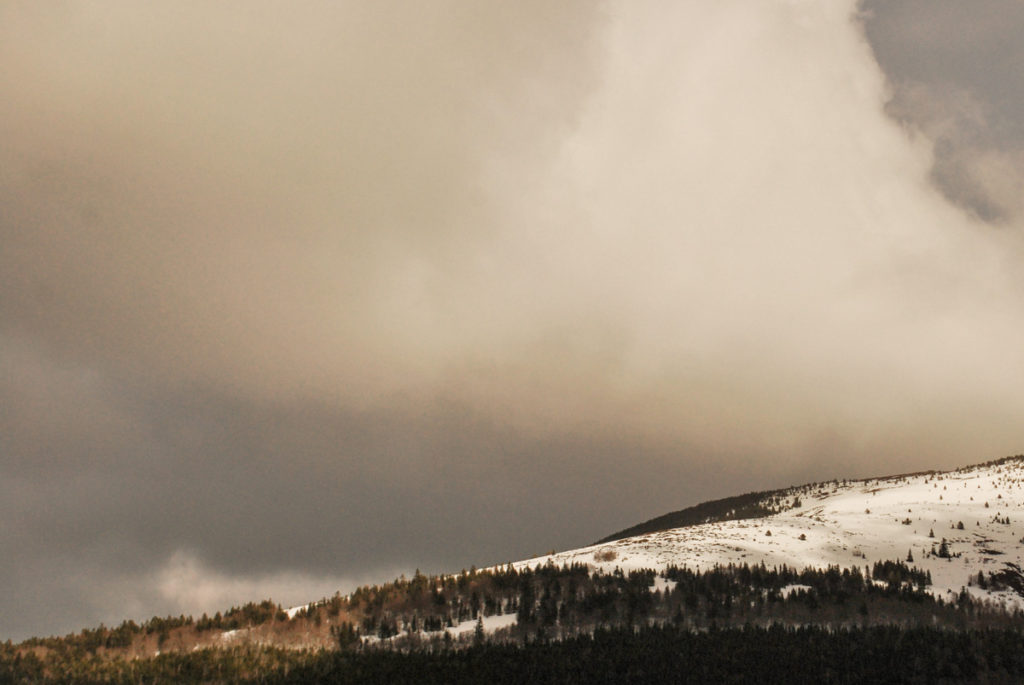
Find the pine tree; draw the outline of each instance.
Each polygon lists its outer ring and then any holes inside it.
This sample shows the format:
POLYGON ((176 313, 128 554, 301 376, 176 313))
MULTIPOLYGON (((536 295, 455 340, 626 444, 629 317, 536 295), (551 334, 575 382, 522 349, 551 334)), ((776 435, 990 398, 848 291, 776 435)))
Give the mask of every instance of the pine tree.
POLYGON ((912 550, 908 550, 908 554, 906 558, 906 562, 909 563, 913 563, 914 559, 912 554, 912 550))
POLYGON ((332 631, 335 635, 339 648, 343 650, 359 641, 358 636, 352 623, 346 621, 336 628, 332 628, 332 631))

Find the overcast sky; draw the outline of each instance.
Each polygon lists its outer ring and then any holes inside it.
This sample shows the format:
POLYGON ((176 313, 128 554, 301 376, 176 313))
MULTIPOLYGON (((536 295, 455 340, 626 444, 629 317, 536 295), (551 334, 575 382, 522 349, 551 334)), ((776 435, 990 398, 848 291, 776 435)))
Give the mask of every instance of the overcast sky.
POLYGON ((59 633, 156 614, 213 611, 266 596, 291 605, 414 571, 455 571, 582 545, 639 521, 708 499, 809 481, 956 466, 1024 452, 1024 3, 1011 0, 762 1, 666 2, 165 2, 44 3, 0 0, 0 587, 0 639, 59 633))

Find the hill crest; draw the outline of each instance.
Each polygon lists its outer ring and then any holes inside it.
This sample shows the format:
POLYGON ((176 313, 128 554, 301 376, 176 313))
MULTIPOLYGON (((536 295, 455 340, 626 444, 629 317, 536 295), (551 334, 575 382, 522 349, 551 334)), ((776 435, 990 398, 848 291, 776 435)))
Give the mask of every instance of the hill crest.
POLYGON ((587 563, 591 568, 632 570, 646 568, 657 570, 673 565, 702 570, 733 564, 803 567, 862 567, 877 561, 906 559, 933 574, 932 592, 938 596, 954 595, 962 590, 1009 607, 1024 607, 1024 596, 1009 586, 998 590, 977 587, 975 580, 979 571, 1017 577, 1024 566, 1024 456, 1019 455, 947 471, 928 471, 856 480, 834 480, 716 500, 665 515, 604 538, 594 545, 524 561, 518 565, 587 563), (683 525, 663 527, 679 520, 683 525))

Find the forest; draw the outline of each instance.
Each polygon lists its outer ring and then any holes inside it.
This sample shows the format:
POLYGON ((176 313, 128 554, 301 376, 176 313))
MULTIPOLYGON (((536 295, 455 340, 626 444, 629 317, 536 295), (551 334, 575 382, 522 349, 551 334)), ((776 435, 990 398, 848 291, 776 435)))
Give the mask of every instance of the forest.
POLYGON ((787 627, 777 624, 767 627, 714 628, 695 632, 671 625, 605 629, 562 640, 532 639, 520 645, 484 642, 461 649, 421 650, 294 650, 254 646, 224 650, 164 654, 150 659, 101 661, 94 658, 53 664, 34 658, 12 658, 5 649, 0 670, 0 683, 77 682, 133 683, 150 682, 199 683, 454 683, 462 682, 525 683, 707 682, 712 683, 784 682, 958 683, 967 682, 1014 683, 1024 678, 1024 638, 1018 630, 948 630, 939 628, 882 626, 827 629, 819 626, 787 627))
MULTIPOLYGON (((496 682, 611 682, 636 679, 705 682, 755 681, 788 672, 826 683, 870 679, 875 682, 907 682, 910 673, 922 683, 984 678, 992 682, 1018 682, 1024 675, 1024 615, 975 598, 966 589, 945 599, 929 593, 930 575, 902 561, 886 561, 863 567, 822 569, 732 565, 700 571, 683 567, 602 574, 583 564, 465 571, 447 576, 415 576, 321 600, 291 615, 269 600, 197 619, 181 616, 89 629, 61 638, 38 638, 0 645, 0 683, 71 682, 467 682, 485 679, 496 682), (272 636, 301 629, 328 636, 327 643, 275 643, 272 636), (202 642, 225 631, 260 637, 240 642, 202 642), (485 630, 488 617, 515 615, 501 628, 485 630), (159 646, 152 654, 139 649, 145 643, 159 646), (456 630, 468 621, 476 621, 474 630, 456 630)), ((988 585, 1002 580, 981 572, 972 582, 988 585)))

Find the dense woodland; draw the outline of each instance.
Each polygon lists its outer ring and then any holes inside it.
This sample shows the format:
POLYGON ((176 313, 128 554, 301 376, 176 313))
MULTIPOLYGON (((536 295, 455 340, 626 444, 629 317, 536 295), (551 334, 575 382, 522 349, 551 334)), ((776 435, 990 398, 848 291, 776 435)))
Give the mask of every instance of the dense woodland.
POLYGON ((138 661, 85 659, 54 665, 32 658, 12 659, 5 649, 0 677, 1 683, 72 682, 136 683, 145 682, 205 683, 435 683, 481 682, 496 683, 742 682, 903 683, 1017 683, 1024 677, 1024 637, 1016 630, 945 630, 936 628, 883 626, 828 629, 816 626, 794 628, 779 625, 691 631, 671 625, 636 628, 597 629, 594 633, 561 640, 533 639, 521 645, 483 643, 459 649, 401 651, 393 650, 341 650, 297 651, 265 646, 166 654, 138 661))
MULTIPOLYGON (((794 671, 822 681, 912 673, 931 674, 920 683, 983 675, 993 682, 1024 679, 1024 616, 972 598, 966 590, 943 601, 929 594, 930 575, 901 561, 886 561, 859 568, 796 569, 730 565, 703 572, 671 566, 659 575, 652 571, 599 573, 582 564, 517 569, 513 567, 440 576, 422 575, 325 599, 290 617, 269 600, 209 616, 166 618, 87 630, 61 638, 35 638, 19 644, 0 644, 0 683, 43 682, 309 682, 364 682, 368 681, 447 682, 466 680, 580 682, 657 677, 725 681, 794 671), (315 649, 275 641, 274 636, 301 629, 326 635, 326 646, 315 649), (515 624, 493 631, 483 630, 486 617, 515 613, 515 624), (209 642, 227 630, 253 635, 253 639, 237 643, 209 642), (452 627, 477 620, 477 629, 454 636, 452 627), (147 643, 160 648, 157 656, 139 649, 147 643)), ((981 573, 974 581, 980 584, 1002 583, 1005 579, 981 573)))

